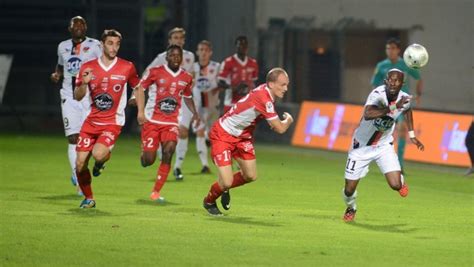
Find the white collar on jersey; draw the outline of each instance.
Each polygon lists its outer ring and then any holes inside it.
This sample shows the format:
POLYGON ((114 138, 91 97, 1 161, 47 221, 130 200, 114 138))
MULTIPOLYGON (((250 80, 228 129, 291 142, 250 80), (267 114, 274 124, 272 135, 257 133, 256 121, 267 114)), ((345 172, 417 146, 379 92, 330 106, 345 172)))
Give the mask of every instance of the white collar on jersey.
POLYGON ((100 66, 104 71, 108 72, 116 63, 118 59, 116 58, 118 57, 115 57, 111 64, 109 66, 105 66, 103 62, 101 61, 101 57, 99 57, 98 60, 98 62, 100 66))
POLYGON ((166 63, 165 65, 163 65, 165 69, 168 73, 174 77, 176 77, 180 74, 182 70, 181 67, 179 68, 177 72, 173 72, 168 66, 166 63))
POLYGON ((272 101, 273 103, 274 101, 274 99, 270 90, 267 85, 265 85, 265 89, 266 89, 272 101))
POLYGON ((246 65, 248 61, 248 56, 246 56, 244 61, 243 61, 239 58, 237 54, 234 54, 233 56, 237 61, 240 65, 246 65))

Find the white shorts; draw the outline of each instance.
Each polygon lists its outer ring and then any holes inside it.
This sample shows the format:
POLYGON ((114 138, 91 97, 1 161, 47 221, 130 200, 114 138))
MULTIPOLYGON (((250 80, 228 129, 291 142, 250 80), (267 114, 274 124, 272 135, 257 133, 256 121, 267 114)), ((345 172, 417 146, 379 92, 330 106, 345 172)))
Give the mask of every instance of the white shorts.
POLYGON ((384 144, 376 146, 368 146, 362 147, 355 149, 351 149, 348 154, 348 158, 346 162, 345 169, 345 178, 349 180, 358 180, 364 177, 368 172, 370 163, 375 160, 380 170, 384 174, 394 171, 399 171, 401 170, 397 154, 395 152, 393 145, 386 143, 388 144, 384 144))
POLYGON ((65 133, 65 136, 69 136, 74 134, 78 134, 80 131, 83 123, 90 111, 90 101, 86 98, 89 96, 85 96, 80 102, 75 100, 71 97, 65 97, 63 96, 61 100, 61 105, 62 115, 65 133))
MULTIPOLYGON (((188 129, 190 128, 193 115, 185 103, 182 103, 182 105, 179 111, 178 121, 180 126, 182 126, 188 129)), ((204 108, 196 108, 199 110, 197 110, 201 120, 200 124, 196 127, 195 125, 192 125, 193 132, 196 132, 204 128, 207 115, 204 108)))

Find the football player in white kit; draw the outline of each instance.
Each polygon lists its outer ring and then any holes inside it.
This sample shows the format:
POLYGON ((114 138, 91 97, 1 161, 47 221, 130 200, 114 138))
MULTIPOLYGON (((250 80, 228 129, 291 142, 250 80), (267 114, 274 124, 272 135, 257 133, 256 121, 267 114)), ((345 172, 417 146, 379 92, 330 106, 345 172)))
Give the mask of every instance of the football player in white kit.
POLYGON ((379 168, 384 175, 390 187, 398 192, 403 197, 408 196, 408 187, 401 172, 401 167, 393 146, 393 133, 395 126, 396 119, 400 116, 404 116, 409 132, 409 137, 419 150, 424 150, 424 145, 416 138, 413 126, 413 117, 410 102, 411 96, 404 92, 400 91, 404 80, 404 73, 398 69, 390 69, 387 74, 384 84, 374 89, 369 95, 365 105, 363 116, 358 127, 355 131, 353 137, 353 141, 349 150, 348 157, 345 168, 345 186, 342 192, 343 199, 347 207, 343 219, 347 222, 354 220, 357 209, 356 201, 357 193, 356 188, 360 179, 364 177, 369 171, 369 165, 372 161, 376 162, 379 168))
POLYGON ((93 59, 100 57, 102 53, 100 42, 97 40, 86 36, 87 26, 85 19, 80 16, 75 16, 70 21, 68 29, 71 34, 71 38, 60 43, 57 50, 58 56, 58 60, 55 71, 51 74, 50 78, 52 82, 57 83, 63 78, 62 87, 60 91, 62 116, 64 125, 65 133, 69 143, 68 148, 68 157, 72 171, 71 182, 77 187, 77 178, 75 173, 76 147, 78 136, 82 125, 90 110, 90 105, 89 98, 85 98, 81 101, 77 101, 73 99, 73 91, 75 87, 75 78, 82 64, 93 59))
POLYGON ((216 107, 218 99, 219 88, 217 84, 217 79, 220 64, 211 60, 212 52, 212 45, 208 40, 203 40, 198 44, 196 53, 199 59, 193 66, 194 85, 193 88, 193 100, 202 122, 198 125, 191 125, 192 117, 192 113, 182 108, 179 120, 180 133, 176 149, 176 159, 173 172, 177 180, 185 178, 181 171, 182 165, 184 161, 188 147, 188 136, 190 126, 196 134, 196 147, 202 166, 201 173, 211 173, 208 164, 208 150, 206 145, 205 136, 207 122, 210 118, 211 113, 217 111, 216 107))

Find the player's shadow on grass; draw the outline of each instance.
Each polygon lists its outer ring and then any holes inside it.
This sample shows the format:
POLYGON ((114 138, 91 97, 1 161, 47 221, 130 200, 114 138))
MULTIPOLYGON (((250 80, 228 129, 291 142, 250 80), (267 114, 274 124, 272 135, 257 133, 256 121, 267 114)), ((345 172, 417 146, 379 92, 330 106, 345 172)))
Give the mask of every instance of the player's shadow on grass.
POLYGON ((161 207, 168 206, 175 206, 180 205, 179 203, 166 201, 154 201, 146 199, 138 199, 137 201, 136 199, 136 204, 141 205, 157 206, 161 207))
POLYGON ((277 223, 265 221, 259 221, 252 219, 254 218, 246 217, 237 217, 224 216, 220 217, 210 217, 209 220, 224 222, 228 223, 239 224, 251 225, 255 226, 274 227, 281 227, 282 225, 277 223))
POLYGON ((66 200, 75 200, 82 199, 82 197, 76 194, 65 194, 63 195, 52 195, 40 197, 38 197, 39 199, 51 201, 66 200))
POLYGON ((73 208, 67 210, 67 213, 59 213, 62 215, 71 215, 83 217, 103 217, 114 216, 112 213, 96 209, 97 208, 87 209, 73 208))
POLYGON ((373 231, 383 232, 398 233, 409 233, 414 232, 418 230, 418 228, 406 228, 407 224, 398 224, 378 225, 374 225, 365 223, 351 222, 352 223, 347 223, 348 225, 365 229, 373 231))

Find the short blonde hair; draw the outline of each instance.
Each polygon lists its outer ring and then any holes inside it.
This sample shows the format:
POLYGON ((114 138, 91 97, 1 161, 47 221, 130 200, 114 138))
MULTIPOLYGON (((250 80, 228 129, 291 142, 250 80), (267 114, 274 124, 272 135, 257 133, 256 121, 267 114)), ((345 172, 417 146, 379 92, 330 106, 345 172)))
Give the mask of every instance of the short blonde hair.
POLYGON ((176 27, 172 29, 168 32, 168 38, 170 39, 173 34, 178 33, 183 33, 181 34, 186 35, 186 30, 185 32, 184 28, 176 27))

